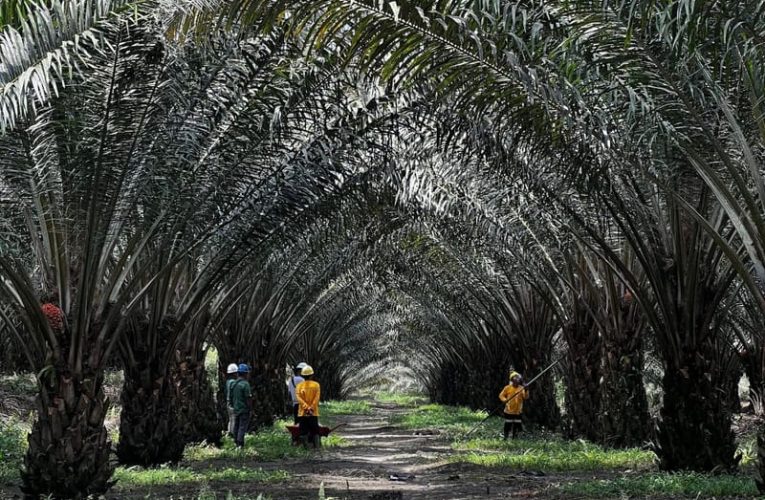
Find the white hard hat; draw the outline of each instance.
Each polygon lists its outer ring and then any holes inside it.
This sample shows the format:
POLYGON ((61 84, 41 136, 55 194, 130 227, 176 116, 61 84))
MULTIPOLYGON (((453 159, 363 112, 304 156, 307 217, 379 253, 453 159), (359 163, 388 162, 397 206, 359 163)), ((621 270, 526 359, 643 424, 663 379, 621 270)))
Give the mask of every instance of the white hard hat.
POLYGON ((301 370, 307 366, 308 366, 307 363, 303 362, 300 362, 297 366, 296 364, 296 369, 300 369, 301 370))
POLYGON ((238 365, 234 363, 232 363, 228 365, 227 370, 227 374, 233 374, 238 372, 238 365))

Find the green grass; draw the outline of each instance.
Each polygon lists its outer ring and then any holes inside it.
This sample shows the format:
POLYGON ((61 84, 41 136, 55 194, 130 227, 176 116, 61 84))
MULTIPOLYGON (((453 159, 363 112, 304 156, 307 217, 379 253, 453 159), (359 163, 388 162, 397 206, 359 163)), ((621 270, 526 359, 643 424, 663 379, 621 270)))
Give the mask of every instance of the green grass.
POLYGON ((538 438, 510 440, 480 438, 462 442, 454 442, 453 448, 463 453, 453 456, 451 460, 457 462, 464 462, 491 467, 508 467, 516 469, 531 469, 561 471, 584 471, 626 469, 648 470, 654 466, 655 456, 652 452, 639 449, 607 449, 597 445, 583 441, 567 441, 550 435, 538 438))
POLYGON ((289 479, 289 473, 283 470, 265 471, 261 469, 243 468, 236 468, 214 469, 199 471, 181 467, 162 467, 154 469, 132 468, 125 468, 121 467, 116 470, 114 477, 117 482, 117 487, 161 486, 188 483, 201 483, 221 481, 230 482, 277 482, 289 479))
MULTIPOLYGON (((456 407, 433 404, 427 404, 413 409, 407 413, 394 417, 391 423, 409 429, 431 429, 440 431, 448 435, 458 436, 466 433, 484 419, 488 414, 483 411, 476 411, 463 407, 456 407)), ((481 433, 494 432, 499 432, 500 419, 492 418, 480 429, 481 433)))
MULTIPOLYGON (((285 429, 286 421, 281 420, 276 422, 273 427, 264 429, 253 435, 248 435, 245 440, 245 448, 241 450, 236 448, 231 438, 225 438, 221 449, 210 445, 202 444, 187 446, 184 453, 184 460, 193 462, 220 459, 240 459, 244 458, 261 461, 272 461, 291 458, 305 458, 310 456, 313 451, 291 445, 291 436, 285 429)), ((333 434, 322 439, 322 447, 329 448, 348 445, 348 441, 337 435, 333 434)))
POLYGON ((374 399, 380 403, 393 404, 406 407, 415 407, 421 405, 426 404, 428 398, 420 394, 412 394, 396 393, 385 391, 374 393, 374 399))
POLYGON ((320 406, 320 412, 323 417, 329 417, 347 415, 367 415, 372 413, 372 409, 370 405, 367 401, 359 400, 346 400, 342 401, 332 401, 322 402, 320 406))
POLYGON ((636 476, 623 476, 615 479, 589 480, 566 484, 560 487, 561 492, 581 497, 599 498, 638 497, 642 498, 650 495, 698 497, 727 497, 758 496, 754 481, 749 477, 724 475, 712 476, 690 473, 677 474, 661 473, 653 473, 636 476))

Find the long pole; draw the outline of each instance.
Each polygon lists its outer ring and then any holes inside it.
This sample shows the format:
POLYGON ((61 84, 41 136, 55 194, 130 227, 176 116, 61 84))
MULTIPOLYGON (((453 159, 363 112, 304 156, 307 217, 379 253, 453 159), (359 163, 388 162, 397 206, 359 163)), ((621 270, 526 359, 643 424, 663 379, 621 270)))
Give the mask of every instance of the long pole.
MULTIPOLYGON (((500 406, 491 412, 482 420, 462 437, 463 439, 466 438, 483 425, 488 419, 492 417, 495 412, 500 409, 510 401, 523 392, 519 391, 512 396, 504 403, 500 406)), ((564 358, 561 356, 530 380, 524 387, 526 388, 531 385, 543 375, 550 370, 560 362, 564 358)))

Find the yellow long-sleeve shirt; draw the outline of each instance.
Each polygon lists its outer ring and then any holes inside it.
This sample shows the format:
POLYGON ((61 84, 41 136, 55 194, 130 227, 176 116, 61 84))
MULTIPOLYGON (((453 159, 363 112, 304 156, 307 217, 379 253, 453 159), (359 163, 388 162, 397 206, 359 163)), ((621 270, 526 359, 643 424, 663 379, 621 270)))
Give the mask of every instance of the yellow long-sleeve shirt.
POLYGON ((529 395, 528 390, 521 386, 516 386, 509 384, 503 388, 503 389, 499 395, 499 399, 506 404, 505 407, 505 413, 512 415, 519 415, 522 413, 524 400, 528 399, 529 395), (521 393, 516 396, 520 391, 521 393))
POLYGON ((310 409, 313 410, 312 416, 319 416, 320 384, 312 380, 307 380, 298 384, 296 388, 296 394, 299 406, 298 409, 298 417, 306 416, 306 412, 310 409))

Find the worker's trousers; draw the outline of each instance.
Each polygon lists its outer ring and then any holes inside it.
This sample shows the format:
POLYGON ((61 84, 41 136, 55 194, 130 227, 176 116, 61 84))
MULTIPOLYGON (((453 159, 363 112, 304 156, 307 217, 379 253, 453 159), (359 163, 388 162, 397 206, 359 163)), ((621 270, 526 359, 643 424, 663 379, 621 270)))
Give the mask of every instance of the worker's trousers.
POLYGON ((305 443, 310 443, 316 446, 316 440, 319 434, 319 422, 317 416, 304 416, 299 418, 300 433, 301 437, 305 443))
POLYGON ((251 411, 247 410, 243 412, 236 415, 235 420, 234 434, 235 438, 235 442, 238 447, 243 447, 245 442, 245 437, 247 432, 249 428, 250 416, 250 412, 251 411))
POLYGON ((235 422, 236 416, 233 407, 227 407, 228 415, 228 433, 231 437, 235 437, 235 422))
POLYGON ((516 438, 519 431, 522 430, 522 420, 521 415, 517 414, 509 414, 505 412, 503 416, 505 420, 504 427, 504 437, 506 440, 512 431, 512 437, 516 438))

